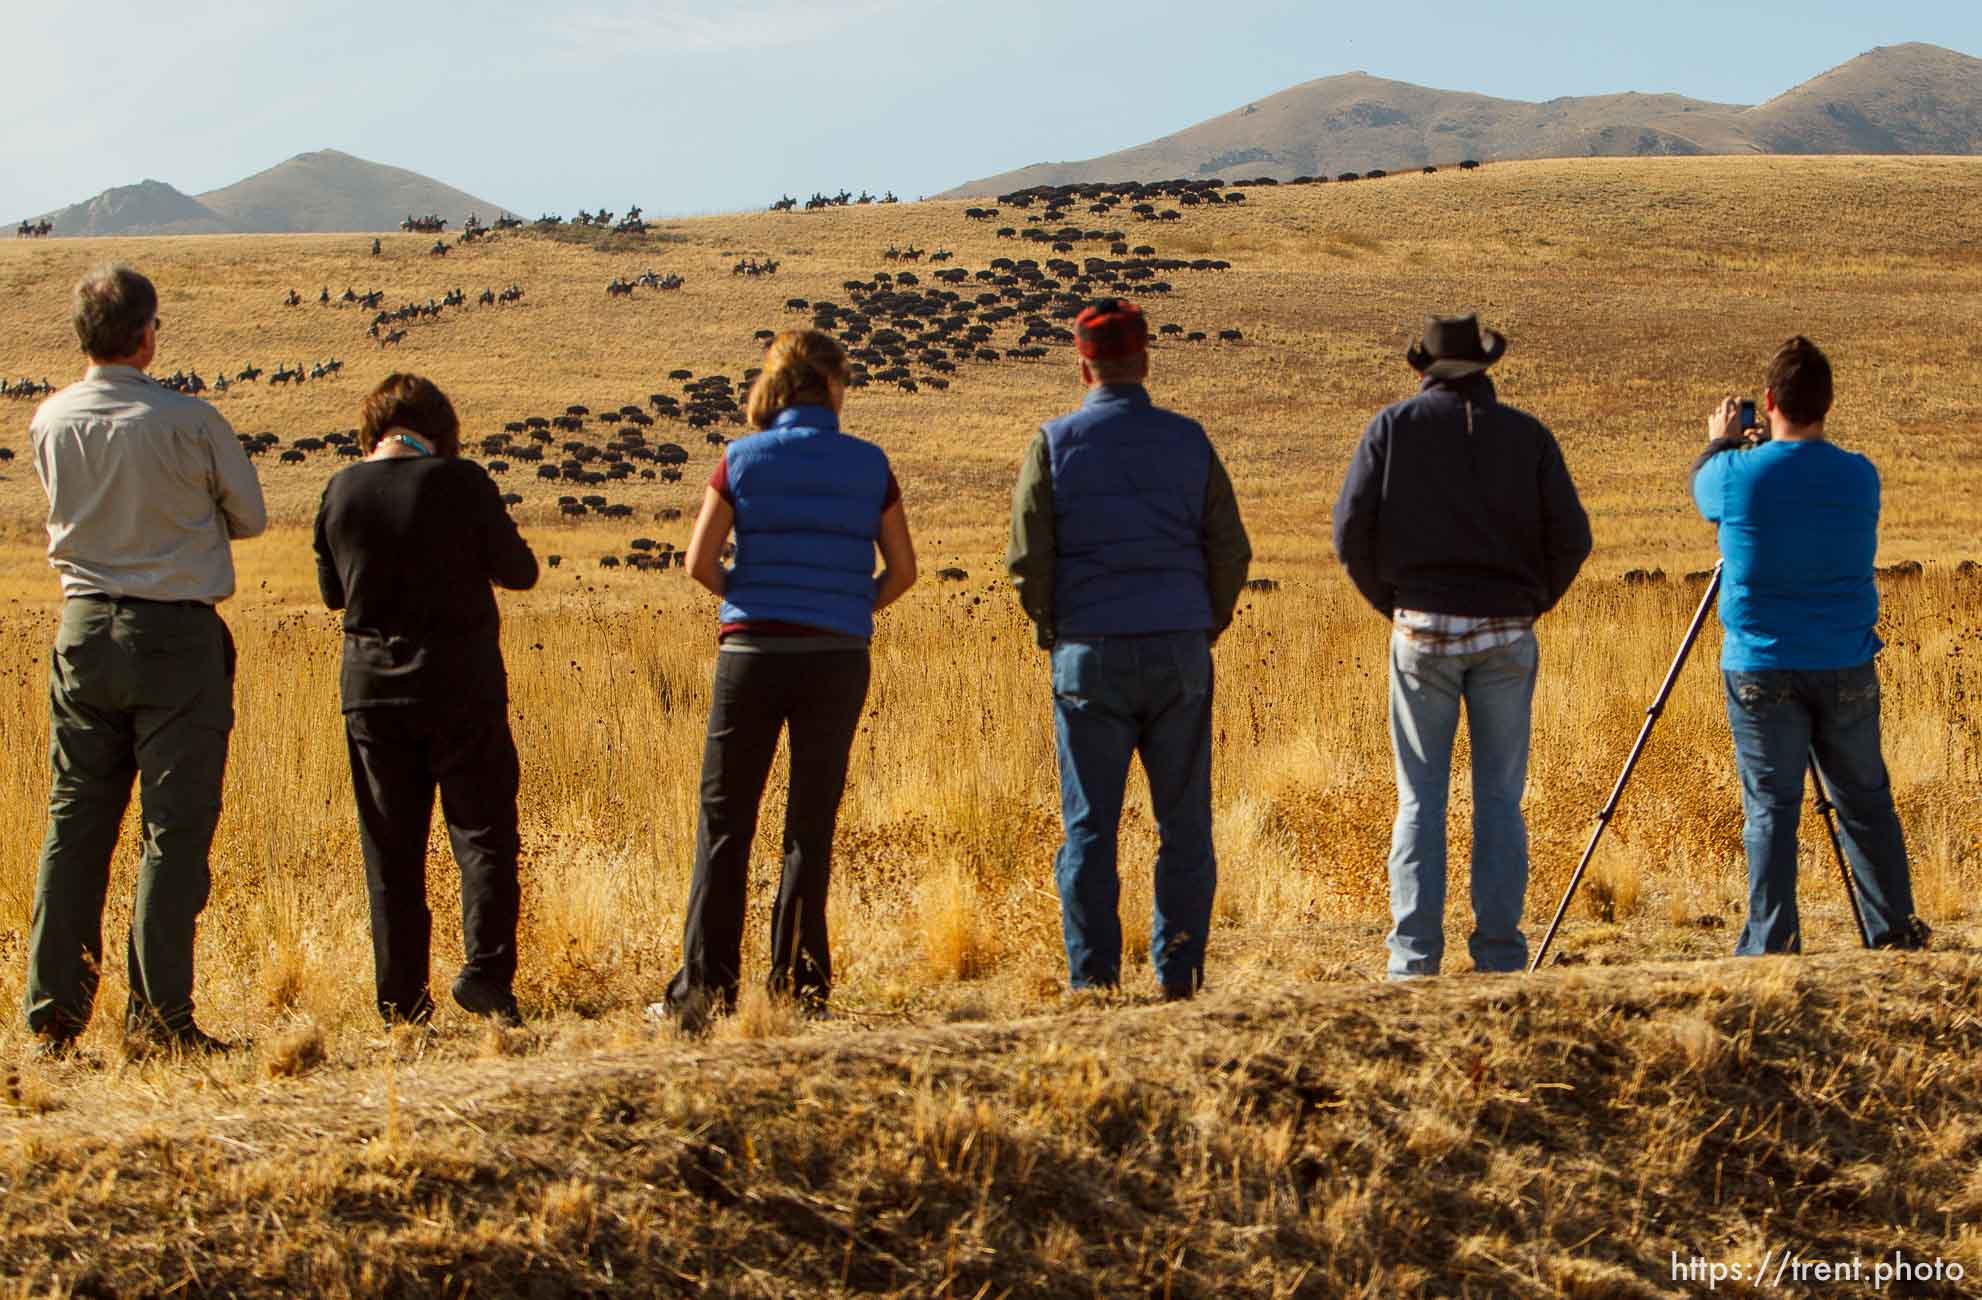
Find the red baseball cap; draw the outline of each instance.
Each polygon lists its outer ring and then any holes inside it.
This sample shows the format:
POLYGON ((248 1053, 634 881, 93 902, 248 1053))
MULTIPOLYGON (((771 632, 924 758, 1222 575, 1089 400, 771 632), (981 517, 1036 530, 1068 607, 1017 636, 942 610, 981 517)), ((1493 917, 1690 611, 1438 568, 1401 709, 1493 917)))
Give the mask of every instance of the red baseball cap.
POLYGON ((1148 342, 1148 326, 1143 312, 1134 304, 1124 299, 1101 299, 1083 310, 1075 321, 1076 346, 1081 356, 1089 360, 1110 360, 1124 358, 1146 351, 1148 342))

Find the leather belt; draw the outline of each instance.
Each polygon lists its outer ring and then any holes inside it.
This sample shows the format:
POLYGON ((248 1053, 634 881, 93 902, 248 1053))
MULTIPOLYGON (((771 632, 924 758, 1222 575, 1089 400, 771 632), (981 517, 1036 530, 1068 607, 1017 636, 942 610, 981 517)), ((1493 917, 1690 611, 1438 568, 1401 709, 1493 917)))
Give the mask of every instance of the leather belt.
POLYGON ((122 595, 111 595, 103 593, 77 593, 67 598, 102 603, 165 607, 189 607, 212 608, 212 602, 192 599, 176 600, 161 600, 122 595))

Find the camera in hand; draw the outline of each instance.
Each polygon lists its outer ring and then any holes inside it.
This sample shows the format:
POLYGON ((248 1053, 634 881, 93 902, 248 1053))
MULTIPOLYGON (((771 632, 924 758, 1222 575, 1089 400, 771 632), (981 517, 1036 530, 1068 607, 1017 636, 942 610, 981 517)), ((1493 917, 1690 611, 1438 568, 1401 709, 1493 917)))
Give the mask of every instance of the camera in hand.
POLYGON ((1740 399, 1739 404, 1739 411, 1736 429, 1739 433, 1760 428, 1756 412, 1756 402, 1752 399, 1740 399))

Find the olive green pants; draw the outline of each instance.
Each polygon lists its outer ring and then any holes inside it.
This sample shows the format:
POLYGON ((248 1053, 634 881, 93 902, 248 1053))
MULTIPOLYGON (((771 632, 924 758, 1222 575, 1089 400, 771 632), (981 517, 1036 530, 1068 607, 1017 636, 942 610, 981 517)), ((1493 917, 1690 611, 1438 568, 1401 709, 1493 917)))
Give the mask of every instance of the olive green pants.
POLYGON ((25 1012, 31 1032, 70 1038, 86 1025, 94 1002, 102 956, 102 922, 111 862, 135 776, 139 784, 144 841, 127 948, 131 1027, 148 1032, 183 1030, 192 1024, 194 925, 209 896, 209 850, 217 823, 231 726, 234 649, 228 630, 212 606, 87 598, 67 599, 51 658, 51 791, 31 924, 25 1012))

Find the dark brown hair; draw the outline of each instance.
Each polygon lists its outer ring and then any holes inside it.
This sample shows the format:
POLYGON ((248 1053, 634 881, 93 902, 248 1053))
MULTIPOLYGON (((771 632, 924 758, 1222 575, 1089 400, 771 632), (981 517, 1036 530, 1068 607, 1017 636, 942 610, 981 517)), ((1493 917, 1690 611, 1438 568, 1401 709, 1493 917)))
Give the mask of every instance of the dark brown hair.
POLYGON ((386 377, 363 402, 358 440, 363 451, 370 454, 388 431, 401 428, 425 441, 436 456, 452 458, 459 455, 459 420, 447 396, 428 379, 407 373, 394 373, 386 377))
POLYGON ((777 335, 767 347, 762 372, 752 386, 747 399, 747 418, 752 429, 765 430, 782 410, 795 405, 830 405, 829 378, 845 383, 850 378, 846 353, 836 338, 817 330, 787 330, 777 335))
POLYGON ((145 331, 157 314, 158 300, 155 288, 145 276, 123 264, 104 264, 90 271, 75 287, 73 298, 73 323, 83 352, 95 361, 113 361, 134 355, 143 346, 145 331))
POLYGON ((1798 335, 1785 342, 1772 359, 1768 368, 1766 382, 1777 407, 1792 424, 1803 426, 1819 424, 1825 419, 1833 400, 1833 378, 1830 363, 1822 351, 1806 337, 1798 335))

